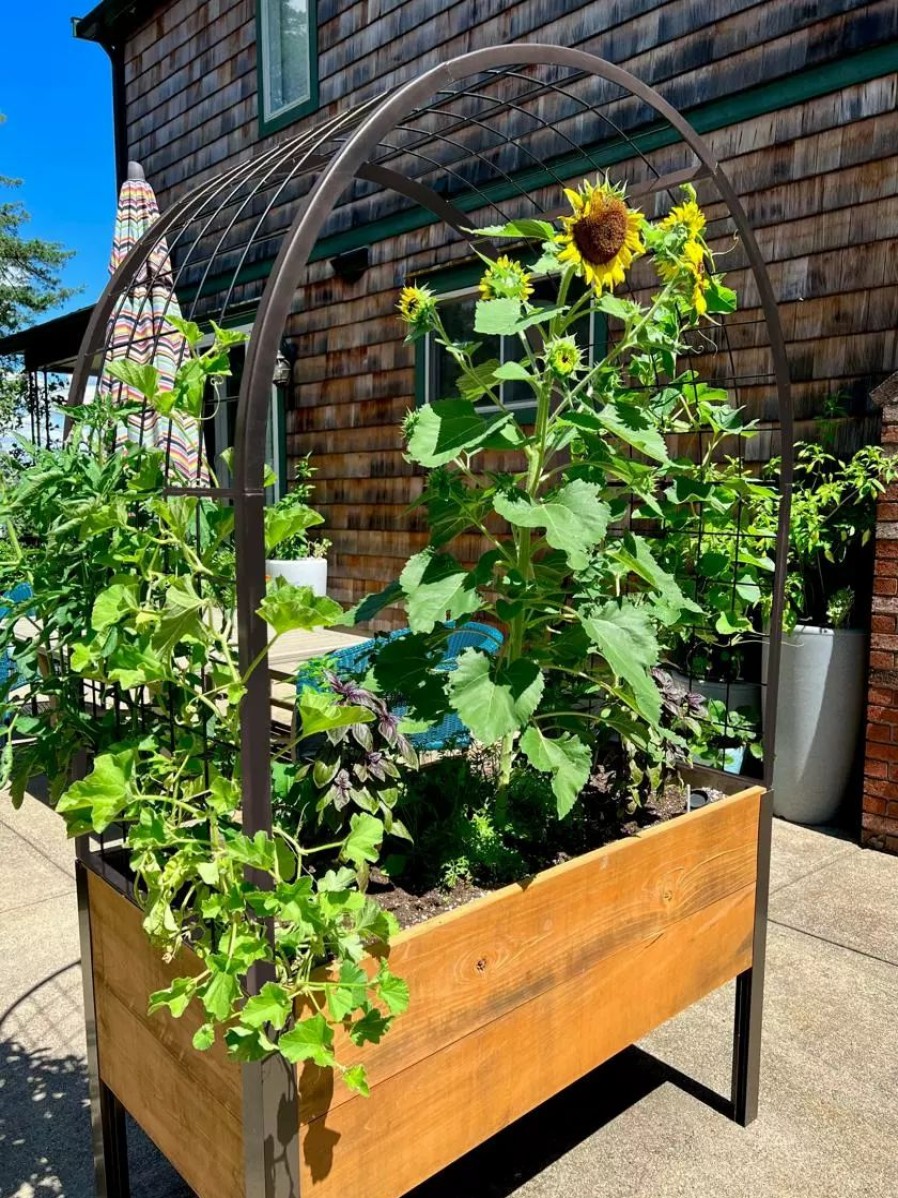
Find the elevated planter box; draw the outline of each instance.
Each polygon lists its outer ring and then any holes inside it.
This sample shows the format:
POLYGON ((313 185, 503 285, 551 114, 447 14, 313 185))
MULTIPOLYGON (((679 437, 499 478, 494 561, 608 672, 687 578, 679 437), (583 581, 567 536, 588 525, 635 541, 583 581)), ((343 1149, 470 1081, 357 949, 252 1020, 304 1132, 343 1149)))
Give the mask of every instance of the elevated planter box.
MULTIPOLYGON (((286 1165, 293 1182, 261 1191, 282 1198, 398 1197, 719 986, 739 977, 734 1074, 735 1116, 745 1123, 754 1115, 770 824, 769 797, 754 787, 539 874, 399 934, 390 951, 391 968, 410 983, 411 1007, 381 1044, 358 1050, 347 1040, 338 1053, 345 1063, 366 1062, 373 1092, 366 1100, 333 1083, 332 1075, 308 1066, 299 1075, 298 1128, 280 1126, 296 1107, 280 1110, 279 1138, 297 1158, 286 1165)), ((191 1010, 180 1020, 146 1014, 147 996, 176 976, 146 940, 137 908, 107 882, 88 869, 83 890, 89 915, 100 1078, 202 1198, 242 1198, 247 1194, 245 1156, 260 1149, 247 1141, 261 1121, 244 1108, 244 1072, 218 1048, 201 1055, 190 1044, 201 1017, 191 1010)))

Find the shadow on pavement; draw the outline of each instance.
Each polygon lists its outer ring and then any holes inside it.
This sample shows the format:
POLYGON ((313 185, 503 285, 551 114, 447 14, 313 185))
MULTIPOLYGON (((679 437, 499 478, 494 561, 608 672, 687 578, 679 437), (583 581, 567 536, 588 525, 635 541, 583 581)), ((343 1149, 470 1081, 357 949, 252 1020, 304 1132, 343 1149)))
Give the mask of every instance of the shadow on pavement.
MULTIPOLYGON (((80 996, 80 963, 74 962, 43 980, 0 1014, 0 1198, 91 1198, 94 1192, 87 1068, 85 1063, 80 996)), ((132 1198, 190 1198, 191 1192, 141 1131, 133 1123, 129 1127, 129 1156, 131 1164, 132 1198)))
POLYGON ((427 1182, 410 1192, 405 1198, 507 1198, 515 1191, 663 1084, 672 1083, 726 1116, 731 1112, 731 1102, 637 1047, 630 1047, 427 1182))

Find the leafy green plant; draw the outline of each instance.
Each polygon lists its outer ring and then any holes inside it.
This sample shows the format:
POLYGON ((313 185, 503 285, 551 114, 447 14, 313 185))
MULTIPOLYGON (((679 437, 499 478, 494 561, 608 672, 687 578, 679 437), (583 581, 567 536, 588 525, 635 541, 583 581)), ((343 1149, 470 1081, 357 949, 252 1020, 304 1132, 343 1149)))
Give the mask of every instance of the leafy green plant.
MULTIPOLYGON (((8 621, 0 623, 0 653, 11 647, 27 684, 24 696, 0 700, 0 722, 5 742, 0 779, 20 802, 29 777, 44 772, 71 834, 102 833, 114 823, 123 827, 145 930, 160 950, 182 962, 183 974, 149 1001, 151 1011, 165 1007, 177 1018, 194 1002, 206 1015, 194 1045, 205 1050, 222 1034, 233 1057, 249 1061, 279 1050, 288 1060, 335 1067, 334 1028, 342 1025, 356 1044, 379 1039, 408 1000, 405 986, 379 958, 396 922, 360 890, 358 878, 377 857, 385 829, 381 817, 355 809, 333 836, 304 843, 286 828, 248 836, 241 826, 240 746, 241 706, 255 662, 242 672, 237 660, 233 596, 233 509, 194 497, 165 495, 164 452, 133 444, 115 447, 123 410, 99 398, 74 414, 76 432, 60 450, 35 450, 34 462, 0 495, 0 517, 10 549, 5 568, 32 584, 33 636, 16 645, 8 621), (247 975, 255 966, 266 979, 258 993, 250 992, 247 975), (40 700, 33 716, 28 699, 40 700)), ((228 347, 237 337, 217 329, 213 348, 199 351, 200 329, 186 321, 179 324, 192 349, 168 393, 152 366, 118 363, 114 370, 160 411, 182 418, 196 414, 208 379, 228 373, 228 347)), ((271 628, 271 643, 292 630, 328 626, 344 618, 338 603, 276 579, 258 611, 271 628)), ((345 727, 348 715, 333 699, 304 707, 302 735, 345 727)), ((266 544, 270 550, 314 521, 299 507, 267 519, 266 544)), ((366 1092, 365 1071, 355 1066, 342 1073, 348 1086, 366 1092)))
MULTIPOLYGON (((326 670, 318 688, 306 687, 298 698, 298 716, 304 734, 299 761, 277 766, 275 813, 280 826, 295 828, 297 836, 312 844, 320 832, 345 834, 352 812, 368 812, 380 819, 384 834, 409 840, 408 831, 394 813, 400 796, 403 771, 418 769, 418 757, 412 745, 400 729, 400 722, 384 701, 354 681, 343 679, 326 670)), ((367 883, 367 862, 358 871, 361 885, 367 883)))
POLYGON ((279 529, 282 524, 293 529, 288 535, 279 537, 271 549, 277 548, 279 559, 293 561, 308 557, 324 558, 331 546, 331 542, 325 538, 311 539, 308 534, 309 528, 323 523, 323 517, 308 505, 314 490, 311 480, 315 470, 308 455, 296 461, 294 482, 290 490, 268 509, 266 513, 269 529, 279 529))
POLYGON ((694 758, 701 763, 722 770, 727 768, 732 749, 744 750, 757 759, 761 759, 763 753, 759 735, 759 717, 756 711, 741 708, 729 709, 723 701, 716 699, 709 699, 694 742, 694 758))
MULTIPOLYGON (((841 460, 819 444, 801 443, 797 446, 790 518, 789 557, 784 625, 788 631, 800 623, 839 627, 847 622, 854 602, 847 604, 845 593, 856 565, 855 555, 870 542, 875 527, 877 499, 898 479, 898 460, 876 446, 863 447, 847 460, 841 460)), ((767 489, 757 500, 752 525, 761 535, 774 536, 778 511, 777 488, 780 461, 773 460, 766 471, 767 489)), ((764 595, 764 611, 769 615, 769 590, 764 595)))
POLYGON ((568 815, 590 776, 597 739, 610 733, 640 748, 663 736, 661 696, 651 672, 660 659, 659 637, 703 614, 639 529, 664 519, 668 508, 714 506, 719 482, 696 479, 695 462, 670 458, 665 437, 685 423, 712 420, 724 435, 738 435, 745 426, 725 393, 678 366, 688 331, 709 314, 733 310, 736 298, 717 275, 703 235, 704 219, 689 188, 684 203, 655 226, 627 206, 622 190, 600 180, 568 194, 573 211, 557 228, 547 221, 520 221, 483 231, 489 238, 541 243, 539 257, 528 264, 505 256, 486 263, 470 341, 452 339, 440 319, 439 300, 425 287, 406 287, 398 305, 412 340, 429 333, 459 368, 459 395, 409 413, 404 428, 408 458, 429 472, 420 502, 429 516, 430 544, 408 561, 396 585, 359 605, 355 618, 368 618, 387 603, 404 605, 411 633, 377 658, 372 671, 383 694, 403 686, 414 716, 432 720, 451 707, 482 746, 499 746, 499 822, 517 754, 552 781, 559 816, 568 815), (507 635, 498 657, 467 648, 450 674, 436 672, 445 619, 461 621, 473 615, 499 624, 507 635), (618 297, 605 289, 622 281, 634 256, 649 252, 660 284, 648 303, 618 297), (578 332, 589 312, 615 323, 617 332, 605 356, 591 364, 578 332), (535 423, 525 427, 503 403, 499 384, 513 381, 532 395, 535 423), (477 338, 498 335, 519 341, 520 361, 483 360, 477 338), (531 303, 533 275, 557 277, 557 302, 548 307, 531 303), (489 546, 471 569, 457 555, 452 543, 475 533, 489 546), (590 284, 576 300, 568 299, 577 276, 590 284))

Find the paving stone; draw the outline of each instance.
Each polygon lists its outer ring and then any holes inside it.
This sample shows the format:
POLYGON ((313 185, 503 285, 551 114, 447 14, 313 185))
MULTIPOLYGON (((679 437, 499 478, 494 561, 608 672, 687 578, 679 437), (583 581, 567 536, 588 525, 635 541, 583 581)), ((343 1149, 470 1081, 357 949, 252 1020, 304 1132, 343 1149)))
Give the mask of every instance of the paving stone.
POLYGON ((824 939, 898 964, 898 859, 889 855, 866 849, 842 855, 824 868, 778 890, 771 900, 769 917, 776 922, 799 929, 824 939))
POLYGON ((848 838, 847 834, 833 828, 812 828, 792 823, 779 819, 774 819, 770 887, 773 893, 813 872, 829 862, 845 854, 860 853, 861 849, 848 838))

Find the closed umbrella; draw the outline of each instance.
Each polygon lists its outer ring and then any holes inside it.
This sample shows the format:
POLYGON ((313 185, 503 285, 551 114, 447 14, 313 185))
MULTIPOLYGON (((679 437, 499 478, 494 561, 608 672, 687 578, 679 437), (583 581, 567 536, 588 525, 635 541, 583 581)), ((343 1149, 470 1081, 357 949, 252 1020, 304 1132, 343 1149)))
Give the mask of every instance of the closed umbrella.
MULTIPOLYGON (((172 390, 175 373, 187 349, 183 336, 170 322, 181 314, 174 290, 173 272, 166 240, 160 240, 111 316, 107 342, 107 361, 127 359, 141 364, 150 363, 158 370, 160 391, 172 390)), ((128 415, 123 439, 156 446, 166 452, 170 467, 188 479, 203 481, 207 475, 201 458, 199 422, 180 416, 175 420, 160 416, 154 409, 128 415)), ((134 246, 158 220, 160 214, 156 196, 138 163, 129 163, 128 176, 121 189, 109 273, 114 273, 134 246)), ((119 403, 140 403, 143 397, 126 383, 104 375, 99 386, 119 403)))

